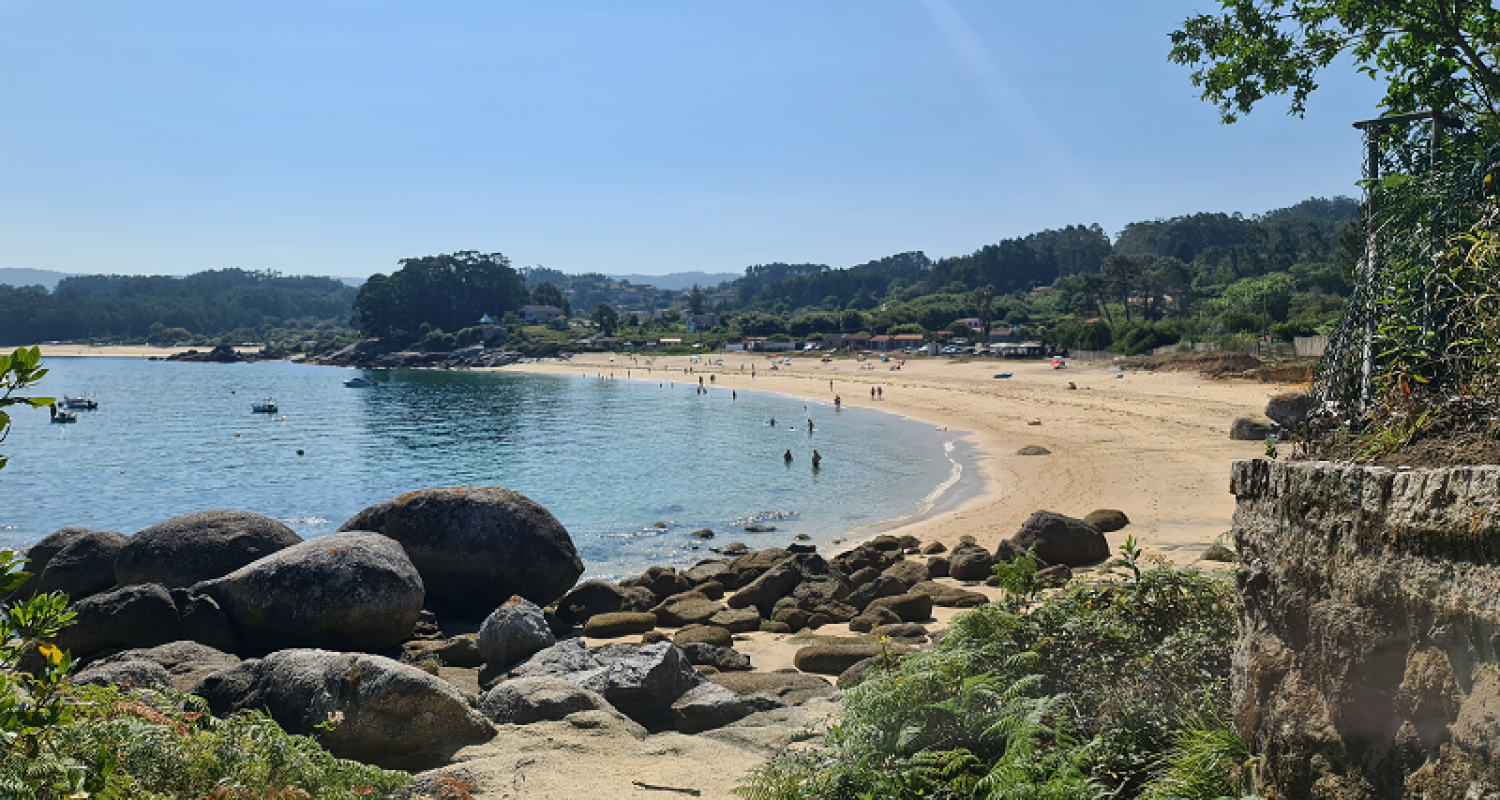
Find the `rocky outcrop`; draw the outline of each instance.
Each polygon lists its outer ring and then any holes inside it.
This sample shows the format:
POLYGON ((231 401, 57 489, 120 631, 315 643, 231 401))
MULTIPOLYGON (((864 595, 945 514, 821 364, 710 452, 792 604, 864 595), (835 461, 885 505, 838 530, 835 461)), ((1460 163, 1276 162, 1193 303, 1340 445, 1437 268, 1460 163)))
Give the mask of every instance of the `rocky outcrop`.
POLYGON ((129 539, 121 533, 110 531, 96 531, 86 528, 63 528, 29 548, 27 570, 36 577, 23 587, 26 592, 38 594, 57 591, 67 594, 74 601, 112 588, 116 585, 115 560, 129 539))
POLYGON ((213 598, 229 617, 240 645, 250 651, 264 652, 286 648, 321 646, 346 650, 377 650, 394 646, 411 636, 423 604, 423 583, 401 546, 390 538, 369 532, 343 532, 308 541, 264 557, 221 578, 196 586, 194 591, 213 598))
POLYGON ((375 531, 400 542, 423 579, 429 601, 435 601, 450 613, 480 620, 515 594, 541 605, 549 604, 571 589, 584 568, 568 533, 550 512, 522 495, 499 487, 463 487, 414 491, 360 511, 341 527, 341 531, 375 531))
POLYGON ((364 368, 461 368, 494 367, 517 363, 522 357, 522 353, 478 345, 446 352, 405 350, 374 338, 330 353, 309 357, 305 363, 364 368))
POLYGON ((430 765, 444 761, 460 746, 485 741, 494 736, 494 727, 467 702, 459 688, 421 670, 380 656, 305 649, 280 651, 209 675, 193 691, 206 699, 215 715, 221 716, 244 709, 265 709, 287 732, 316 736, 334 755, 396 768, 430 765))
POLYGON ((1396 470, 1324 463, 1249 461, 1235 464, 1232 477, 1241 635, 1234 656, 1235 725, 1261 760, 1257 790, 1263 796, 1343 799, 1489 797, 1500 791, 1500 616, 1500 467, 1396 470))
POLYGON ((271 518, 245 511, 214 510, 178 516, 140 531, 130 538, 115 560, 115 578, 120 586, 155 583, 171 588, 187 587, 202 581, 218 578, 270 554, 302 542, 302 538, 285 525, 271 518))

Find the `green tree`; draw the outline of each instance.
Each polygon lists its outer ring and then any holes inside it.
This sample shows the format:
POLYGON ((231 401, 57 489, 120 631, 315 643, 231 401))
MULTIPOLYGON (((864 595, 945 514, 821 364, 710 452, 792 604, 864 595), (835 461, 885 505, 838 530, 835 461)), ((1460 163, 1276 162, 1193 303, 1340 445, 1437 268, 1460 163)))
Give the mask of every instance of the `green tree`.
MULTIPOLYGON (((0 355, 0 443, 9 435, 11 419, 5 409, 17 405, 28 405, 34 408, 47 407, 54 403, 54 398, 37 396, 23 396, 15 394, 34 385, 49 371, 40 366, 40 349, 34 346, 30 348, 17 348, 11 355, 0 355)), ((7 458, 0 454, 0 468, 5 468, 7 458)))
POLYGON ((617 330, 619 323, 619 314, 609 303, 600 302, 596 306, 590 319, 599 327, 600 331, 606 335, 612 335, 617 330))
POLYGON ((695 283, 687 299, 689 313, 695 315, 702 315, 706 313, 706 303, 704 294, 699 287, 695 283))
POLYGON ((531 290, 530 298, 532 304, 557 307, 562 310, 565 316, 571 316, 571 307, 569 302, 558 287, 549 281, 543 281, 531 290))
POLYGON ((1219 0, 1224 13, 1192 16, 1172 35, 1171 61, 1194 67, 1192 83, 1202 90, 1202 98, 1216 104, 1225 122, 1233 122, 1269 95, 1291 94, 1291 113, 1302 116, 1308 95, 1317 87, 1316 74, 1346 53, 1360 71, 1387 84, 1381 104, 1389 113, 1407 113, 1434 109, 1487 116, 1494 113, 1500 85, 1495 59, 1500 49, 1500 13, 1492 3, 1469 0, 1409 0, 1403 3, 1372 0, 1219 0))

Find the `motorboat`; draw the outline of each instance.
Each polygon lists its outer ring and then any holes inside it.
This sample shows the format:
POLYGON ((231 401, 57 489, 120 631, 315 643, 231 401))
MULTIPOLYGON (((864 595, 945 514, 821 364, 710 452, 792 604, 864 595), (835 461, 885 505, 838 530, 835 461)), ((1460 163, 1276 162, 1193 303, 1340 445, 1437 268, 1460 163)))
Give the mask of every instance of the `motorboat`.
POLYGON ((52 423, 73 423, 77 421, 77 416, 76 412, 70 411, 63 409, 58 409, 51 417, 52 423))
POLYGON ((252 413, 275 413, 279 410, 274 400, 268 397, 265 401, 252 403, 252 413))
POLYGON ((363 377, 354 377, 344 381, 344 386, 350 388, 373 388, 375 383, 363 377))
POLYGON ((94 399, 84 396, 69 397, 65 395, 62 405, 67 409, 90 410, 96 410, 99 404, 94 399))

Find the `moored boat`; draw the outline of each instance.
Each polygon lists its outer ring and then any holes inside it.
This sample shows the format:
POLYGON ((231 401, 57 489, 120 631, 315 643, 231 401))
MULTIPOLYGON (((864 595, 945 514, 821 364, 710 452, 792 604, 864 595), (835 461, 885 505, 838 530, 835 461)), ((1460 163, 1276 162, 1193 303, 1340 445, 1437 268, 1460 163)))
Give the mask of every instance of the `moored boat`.
POLYGON ((362 377, 354 377, 344 381, 344 386, 351 388, 372 388, 375 384, 371 381, 362 377))
POLYGON ((267 398, 265 401, 252 403, 252 413, 275 413, 279 410, 273 398, 267 398))
POLYGON ((62 404, 66 409, 96 410, 98 407, 98 402, 88 396, 65 396, 62 404))

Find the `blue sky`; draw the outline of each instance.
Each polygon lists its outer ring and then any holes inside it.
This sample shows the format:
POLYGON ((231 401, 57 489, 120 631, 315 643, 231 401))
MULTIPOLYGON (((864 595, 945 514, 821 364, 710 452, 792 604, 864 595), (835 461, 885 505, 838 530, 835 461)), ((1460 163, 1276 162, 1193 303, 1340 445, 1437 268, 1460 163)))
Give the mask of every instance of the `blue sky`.
POLYGON ((1361 142, 1349 122, 1377 115, 1378 85, 1348 69, 1326 74, 1304 120, 1287 116, 1282 98, 1229 127, 1195 94, 1186 69, 1167 62, 1168 34, 1190 13, 1212 11, 1212 0, 1120 2, 972 0, 826 0, 738 2, 205 2, 0 0, 0 266, 92 273, 177 274, 226 267, 354 276, 394 270, 400 258, 466 250, 506 253, 515 264, 612 273, 738 272, 750 264, 789 260, 846 266, 910 249, 944 257, 1045 228, 1098 222, 1112 235, 1128 222, 1205 211, 1259 213, 1306 198, 1356 193, 1361 142))

